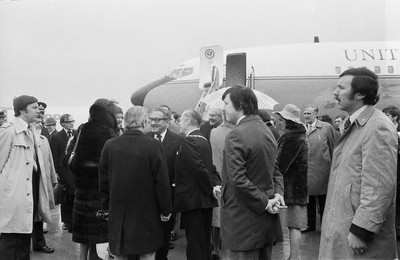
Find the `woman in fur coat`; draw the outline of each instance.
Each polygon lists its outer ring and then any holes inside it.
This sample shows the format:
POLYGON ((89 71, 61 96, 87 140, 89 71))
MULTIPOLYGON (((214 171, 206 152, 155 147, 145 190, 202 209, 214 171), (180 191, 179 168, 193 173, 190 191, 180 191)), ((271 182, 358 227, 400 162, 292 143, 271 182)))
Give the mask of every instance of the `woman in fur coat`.
MULTIPOLYGON (((76 135, 80 134, 76 151, 77 166, 72 170, 76 177, 76 184, 75 197, 73 209, 73 229, 72 240, 77 243, 80 243, 80 251, 79 260, 96 259, 102 259, 97 256, 96 244, 108 242, 108 224, 105 219, 97 218, 96 214, 100 207, 100 195, 98 192, 99 179, 98 181, 98 165, 104 144, 108 140, 117 136, 117 123, 115 115, 117 114, 118 108, 116 102, 105 99, 98 99, 90 108, 89 112, 90 116, 88 122, 80 126, 76 135)), ((70 143, 69 150, 71 151, 75 144, 76 138, 70 143)))
POLYGON ((300 109, 294 105, 288 103, 281 112, 275 112, 278 116, 278 123, 285 132, 278 141, 278 148, 277 165, 283 176, 284 184, 284 199, 288 208, 283 211, 284 223, 289 229, 290 233, 290 253, 289 260, 298 259, 299 255, 301 239, 301 229, 307 225, 307 214, 308 192, 307 174, 308 164, 308 143, 306 137, 306 130, 300 119, 300 109))

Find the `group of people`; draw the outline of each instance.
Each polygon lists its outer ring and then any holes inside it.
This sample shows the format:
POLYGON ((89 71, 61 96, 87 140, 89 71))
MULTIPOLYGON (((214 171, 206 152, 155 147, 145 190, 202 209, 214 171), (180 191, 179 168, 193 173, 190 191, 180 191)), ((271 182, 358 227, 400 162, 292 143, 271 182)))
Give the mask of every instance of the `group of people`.
POLYGON ((250 88, 237 85, 227 89, 223 95, 224 108, 209 110, 209 120, 204 123, 200 113, 192 109, 185 110, 177 119, 167 106, 162 105, 151 110, 136 105, 124 113, 113 100, 99 99, 90 107, 89 121, 74 130, 74 118, 67 113, 59 120, 64 129, 53 135, 55 120, 46 120, 49 131, 40 134, 40 102, 32 96, 21 96, 14 99, 15 120, 4 125, 0 131, 0 255, 10 259, 29 259, 31 233, 36 225, 43 227, 42 221, 50 221, 49 211, 55 207, 51 189, 57 183, 56 172, 68 192, 61 205, 62 220, 65 229, 72 232, 72 240, 80 244, 80 259, 98 259, 95 244, 109 242, 109 249, 115 259, 167 259, 171 233, 176 225, 176 216, 180 212, 180 227, 186 231, 186 259, 271 259, 273 243, 283 241, 282 226, 289 228, 290 246, 289 259, 299 259, 302 232, 313 232, 316 228, 317 208, 322 219, 319 259, 392 259, 397 258, 395 218, 397 180, 398 140, 397 128, 400 117, 400 109, 388 106, 383 112, 373 107, 379 100, 377 75, 365 68, 354 68, 341 73, 334 95, 339 108, 350 116, 334 118, 340 128, 336 128, 318 116, 318 108, 311 104, 303 109, 304 122, 300 121, 301 111, 297 106, 289 104, 272 115, 267 110, 259 110, 256 96, 250 88), (67 168, 62 157, 75 150, 76 166, 67 168), (276 118, 276 126, 271 124, 271 118, 276 118))

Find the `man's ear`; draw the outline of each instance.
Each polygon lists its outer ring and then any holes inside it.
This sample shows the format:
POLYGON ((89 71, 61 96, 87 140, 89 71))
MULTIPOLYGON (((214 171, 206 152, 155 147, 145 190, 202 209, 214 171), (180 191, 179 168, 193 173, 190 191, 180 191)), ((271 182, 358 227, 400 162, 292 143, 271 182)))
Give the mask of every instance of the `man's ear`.
POLYGON ((366 95, 363 95, 359 93, 356 93, 355 96, 355 100, 359 101, 364 99, 366 95))

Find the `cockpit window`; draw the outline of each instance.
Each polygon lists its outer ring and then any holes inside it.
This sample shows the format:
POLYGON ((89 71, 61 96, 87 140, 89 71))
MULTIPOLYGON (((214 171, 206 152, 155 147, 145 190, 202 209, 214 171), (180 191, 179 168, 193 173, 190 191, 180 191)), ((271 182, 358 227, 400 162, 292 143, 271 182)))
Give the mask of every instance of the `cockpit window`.
POLYGON ((176 69, 172 71, 169 75, 169 77, 175 78, 179 78, 179 77, 181 73, 182 69, 176 69))
POLYGON ((181 76, 182 77, 189 75, 193 73, 193 68, 185 68, 182 73, 181 76))
POLYGON ((191 66, 190 68, 186 68, 182 69, 183 68, 175 69, 170 73, 169 72, 168 76, 176 79, 177 78, 183 77, 189 75, 193 73, 193 69, 191 66))

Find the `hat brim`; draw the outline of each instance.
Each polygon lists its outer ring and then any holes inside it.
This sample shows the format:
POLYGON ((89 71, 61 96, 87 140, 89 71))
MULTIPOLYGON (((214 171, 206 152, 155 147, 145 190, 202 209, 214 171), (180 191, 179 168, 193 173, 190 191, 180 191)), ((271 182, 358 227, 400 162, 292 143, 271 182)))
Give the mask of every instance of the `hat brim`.
POLYGON ((285 120, 289 120, 295 123, 302 124, 302 123, 299 118, 297 118, 290 114, 285 111, 277 111, 272 113, 277 114, 278 114, 284 118, 285 120))

